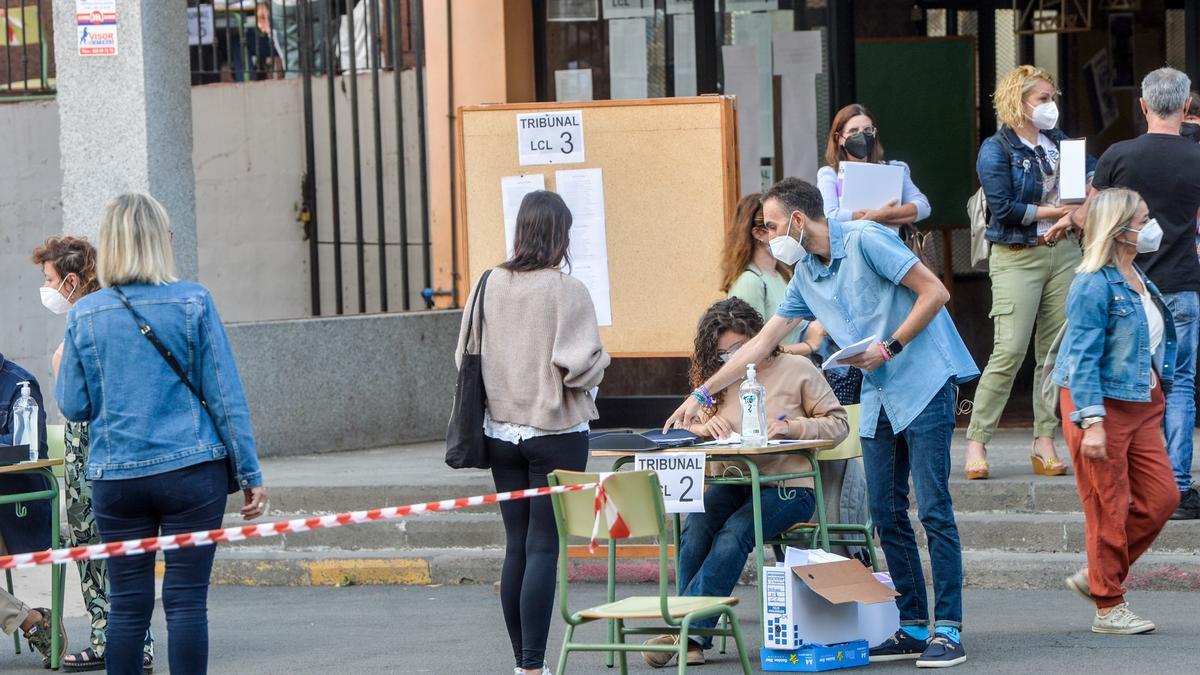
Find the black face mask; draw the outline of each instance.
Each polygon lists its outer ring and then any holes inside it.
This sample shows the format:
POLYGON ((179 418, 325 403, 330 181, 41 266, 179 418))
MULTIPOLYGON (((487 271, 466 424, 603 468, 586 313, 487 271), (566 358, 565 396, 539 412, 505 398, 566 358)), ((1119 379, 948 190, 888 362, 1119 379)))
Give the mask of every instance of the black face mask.
POLYGON ((1184 122, 1181 127, 1180 135, 1194 142, 1200 143, 1200 124, 1188 122, 1184 122))
POLYGON ((876 142, 876 138, 874 134, 870 134, 861 132, 845 138, 844 148, 849 155, 855 158, 862 160, 868 159, 871 155, 875 147, 876 142))

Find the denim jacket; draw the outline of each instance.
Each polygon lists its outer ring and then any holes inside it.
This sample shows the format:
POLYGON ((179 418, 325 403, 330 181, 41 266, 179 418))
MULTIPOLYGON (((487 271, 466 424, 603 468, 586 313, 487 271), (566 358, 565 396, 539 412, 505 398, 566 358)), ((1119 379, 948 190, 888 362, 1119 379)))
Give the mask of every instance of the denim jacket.
MULTIPOLYGON (((977 174, 987 201, 989 220, 985 236, 987 240, 996 243, 1034 245, 1037 241, 1036 212, 1043 195, 1042 175, 1035 152, 1024 144, 1011 128, 1004 126, 982 144, 977 159, 977 174)), ((1065 132, 1055 128, 1042 132, 1057 145, 1069 137, 1065 132)), ((1089 181, 1094 171, 1097 160, 1088 153, 1086 160, 1086 171, 1089 181)))
POLYGON ((216 428, 201 404, 146 338, 140 334, 136 321, 111 288, 83 296, 69 312, 61 367, 55 395, 66 419, 90 423, 89 480, 112 480, 142 477, 228 457, 231 463, 230 491, 260 486, 262 481, 248 408, 230 345, 209 290, 197 284, 183 281, 160 285, 128 285, 121 289, 175 358, 204 397, 220 428, 216 428))
POLYGON ((1162 314, 1164 326, 1162 342, 1152 355, 1149 349, 1149 326, 1141 298, 1114 266, 1107 266, 1096 272, 1079 274, 1073 282, 1067 300, 1065 332, 1052 376, 1055 384, 1069 389, 1076 408, 1070 419, 1076 424, 1085 417, 1105 417, 1104 398, 1126 401, 1147 402, 1151 399, 1152 371, 1157 373, 1165 391, 1169 391, 1174 372, 1176 355, 1176 335, 1172 316, 1157 287, 1138 269, 1139 274, 1162 314))

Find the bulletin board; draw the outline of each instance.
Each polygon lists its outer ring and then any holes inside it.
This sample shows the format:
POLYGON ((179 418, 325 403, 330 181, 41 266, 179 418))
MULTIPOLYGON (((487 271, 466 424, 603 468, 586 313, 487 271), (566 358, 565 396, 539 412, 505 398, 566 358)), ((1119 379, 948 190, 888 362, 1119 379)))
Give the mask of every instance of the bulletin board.
POLYGON ((918 227, 965 227, 967 220, 965 203, 975 190, 975 160, 979 145, 976 134, 975 40, 969 36, 909 39, 859 40, 855 46, 856 84, 860 102, 872 112, 887 159, 902 160, 909 164, 914 182, 928 196, 932 209, 929 220, 918 223, 918 227))
POLYGON ((738 198, 739 177, 734 99, 722 95, 684 98, 557 103, 499 104, 460 108, 457 120, 457 173, 459 297, 465 299, 482 271, 502 263, 507 256, 503 213, 502 178, 543 173, 546 190, 555 190, 555 171, 600 168, 602 175, 612 326, 601 326, 601 338, 606 350, 617 357, 686 356, 691 354, 695 327, 704 309, 723 296, 718 289, 725 224, 732 219, 738 198), (581 110, 585 161, 580 163, 523 166, 519 163, 518 114, 581 110))

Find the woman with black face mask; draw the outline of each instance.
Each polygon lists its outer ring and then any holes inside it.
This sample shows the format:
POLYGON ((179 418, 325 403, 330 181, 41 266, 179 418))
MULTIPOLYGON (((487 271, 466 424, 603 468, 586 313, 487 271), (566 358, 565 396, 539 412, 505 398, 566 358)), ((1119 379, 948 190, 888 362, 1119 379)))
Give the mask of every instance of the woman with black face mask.
POLYGON ((899 233, 902 225, 910 225, 929 216, 931 211, 929 201, 913 182, 907 164, 897 161, 885 162, 883 149, 871 114, 863 105, 851 104, 838 111, 831 125, 825 156, 827 165, 818 171, 817 184, 823 197, 825 214, 828 219, 841 221, 868 220, 882 224, 899 233), (844 162, 884 163, 902 167, 904 171, 904 180, 901 198, 868 210, 851 211, 841 207, 843 191, 842 166, 844 162))

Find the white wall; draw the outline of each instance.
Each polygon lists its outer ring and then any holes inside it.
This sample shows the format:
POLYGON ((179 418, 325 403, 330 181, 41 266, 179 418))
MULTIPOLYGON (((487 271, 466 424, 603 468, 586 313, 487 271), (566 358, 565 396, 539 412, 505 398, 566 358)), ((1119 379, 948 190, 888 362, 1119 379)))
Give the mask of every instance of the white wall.
POLYGON ((226 322, 296 318, 310 315, 309 253, 302 224, 298 220, 305 166, 301 80, 277 80, 244 84, 228 84, 193 87, 193 164, 195 169, 199 267, 199 280, 209 287, 226 322))
POLYGON ((42 307, 38 289, 44 282, 40 268, 31 263, 31 251, 48 237, 61 233, 62 217, 60 200, 61 170, 59 163, 59 124, 57 103, 49 101, 0 105, 0 199, 0 353, 31 371, 45 389, 44 394, 52 399, 49 359, 61 338, 65 318, 55 316, 42 307))
MULTIPOLYGON (((211 289, 226 323, 311 317, 309 247, 299 215, 305 166, 304 129, 301 79, 193 87, 192 97, 199 267, 199 280, 211 289)), ((64 320, 49 313, 40 304, 41 271, 29 261, 32 250, 47 237, 62 233, 59 113, 55 101, 0 105, 0 278, 0 353, 30 369, 48 390, 51 384, 49 360, 61 338, 64 320)), ((388 246, 390 310, 400 309, 399 232, 393 81, 391 73, 381 73, 381 92, 386 240, 388 246)), ((332 220, 327 85, 324 79, 313 79, 318 205, 322 242, 332 238, 332 220)), ((335 80, 342 234, 344 241, 353 238, 355 220, 348 80, 335 80)), ((363 74, 358 80, 364 240, 377 242, 370 77, 363 74)), ((410 242, 420 241, 418 170, 414 77, 412 71, 403 72, 408 229, 410 242)), ((358 311, 354 246, 342 245, 345 311, 358 311)), ((321 247, 323 313, 333 313, 333 246, 321 247)), ((377 246, 366 246, 368 312, 378 311, 377 246)), ((412 308, 421 308, 420 247, 409 250, 412 308)))

